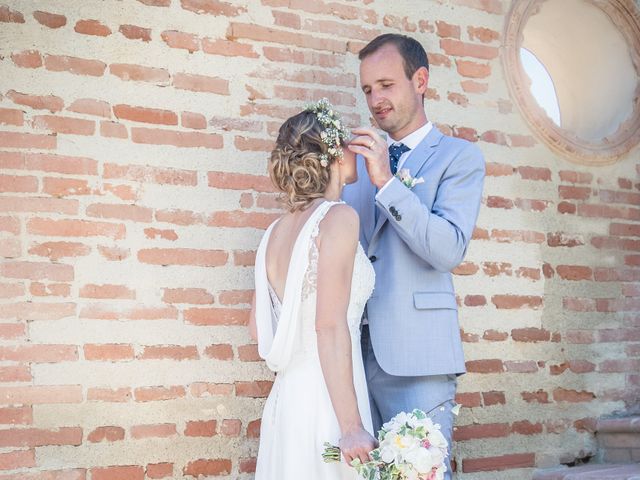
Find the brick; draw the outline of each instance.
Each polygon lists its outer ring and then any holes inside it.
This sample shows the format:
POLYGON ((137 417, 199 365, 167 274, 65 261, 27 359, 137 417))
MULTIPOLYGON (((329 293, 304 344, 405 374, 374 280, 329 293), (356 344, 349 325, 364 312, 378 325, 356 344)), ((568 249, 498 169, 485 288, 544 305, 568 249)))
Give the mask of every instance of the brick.
POLYGON ((49 236, 89 237, 98 236, 103 236, 115 239, 122 239, 125 235, 125 229, 124 225, 111 223, 90 221, 86 220, 57 220, 41 218, 33 218, 27 222, 27 232, 31 234, 49 236))
POLYGON ((220 428, 220 434, 226 436, 236 437, 240 435, 241 429, 241 421, 237 419, 226 419, 222 421, 220 428))
POLYGON ((199 129, 207 129, 207 121, 204 115, 199 114, 191 112, 181 112, 181 122, 182 126, 186 128, 199 129))
POLYGON ((34 244, 29 250, 30 254, 49 258, 52 260, 57 261, 63 258, 70 257, 85 256, 90 254, 91 248, 87 245, 76 242, 43 242, 45 243, 34 244))
POLYGON ((40 149, 55 149, 57 146, 57 137, 50 135, 33 134, 16 132, 0 132, 0 148, 8 147, 13 148, 40 149))
POLYGON ((566 280, 578 281, 581 280, 589 280, 593 279, 593 270, 589 267, 585 266, 567 265, 557 265, 556 270, 557 274, 562 278, 566 280))
POLYGON ((32 282, 29 289, 30 293, 35 296, 42 296, 40 297, 48 296, 69 297, 71 291, 70 284, 45 284, 37 282, 32 282))
POLYGON ((102 426, 104 427, 99 427, 90 432, 87 437, 87 440, 92 443, 109 442, 124 440, 125 431, 122 427, 112 426, 102 426))
POLYGON ((481 27, 468 26, 467 31, 470 41, 478 40, 483 43, 491 43, 500 40, 500 33, 494 30, 488 29, 490 28, 481 27))
POLYGON ((74 276, 74 269, 71 265, 54 264, 43 262, 13 261, 15 262, 5 262, 0 265, 0 274, 5 277, 10 278, 20 278, 34 280, 69 281, 73 280, 74 276))
POLYGON ((89 136, 95 134, 95 122, 93 121, 68 117, 47 115, 39 115, 34 117, 33 122, 34 128, 39 129, 48 130, 57 133, 81 135, 89 136))
POLYGON ((164 478, 173 477, 174 463, 166 463, 148 464, 146 467, 146 474, 148 478, 153 479, 159 479, 164 478))
POLYGON ((550 341, 551 337, 551 333, 547 330, 538 328, 521 328, 519 329, 512 329, 511 334, 513 340, 523 342, 539 342, 550 341))
POLYGON ((26 176, 4 175, 0 174, 0 192, 4 193, 7 192, 34 193, 38 191, 38 181, 37 177, 31 176, 26 176))
MULTIPOLYGON (((199 477, 200 475, 207 476, 225 476, 231 474, 232 462, 228 459, 200 459, 189 462, 183 469, 183 475, 187 475, 195 477, 199 477)), ((181 0, 184 1, 194 1, 192 0, 181 0)))
POLYGON ((158 238, 166 240, 174 241, 178 239, 177 233, 173 230, 168 229, 164 230, 153 228, 146 228, 144 231, 146 238, 151 239, 156 239, 158 238))
POLYGON ((172 83, 174 87, 184 90, 188 90, 198 92, 212 93, 222 95, 229 95, 229 81, 221 78, 201 75, 181 73, 177 73, 173 77, 172 83))
POLYGON ((0 167, 13 169, 28 170, 33 170, 68 174, 91 175, 97 174, 97 161, 87 158, 66 156, 51 154, 11 152, 0 152, 0 167))
POLYGON ((591 187, 579 187, 575 186, 559 185, 558 190, 560 198, 564 199, 577 200, 588 200, 591 195, 591 187))
POLYGON ((506 401, 504 392, 498 391, 491 391, 489 392, 482 392, 482 397, 484 406, 502 405, 506 404, 506 401))
POLYGON ((435 24, 436 24, 437 34, 440 37, 446 38, 447 37, 453 38, 460 39, 461 29, 459 25, 455 25, 442 21, 436 21, 435 24))
POLYGON ((285 12, 276 10, 272 10, 271 13, 273 16, 275 25, 299 30, 301 27, 301 20, 299 15, 289 12, 285 12))
POLYGON ((459 59, 455 60, 457 71, 460 75, 465 77, 478 79, 485 78, 491 75, 491 66, 488 64, 483 64, 471 61, 467 61, 459 59))
POLYGON ((120 25, 119 30, 120 33, 127 38, 133 40, 141 40, 145 42, 151 41, 151 29, 128 24, 123 24, 125 25, 120 25))
POLYGON ((590 184, 593 179, 593 174, 585 172, 571 171, 564 170, 559 172, 560 179, 565 182, 572 183, 586 184, 590 184))
MULTIPOLYGON (((11 366, 0 367, 0 382, 10 383, 19 382, 31 382, 33 379, 29 365, 9 365, 11 366)), ((23 327, 23 324, 17 324, 17 326, 23 327)), ((0 423, 13 423, 11 422, 6 422, 0 421, 0 423)), ((8 338, 6 335, 2 338, 8 338)), ((12 326, 14 324, 7 324, 12 326)))
POLYGON ((11 99, 14 103, 36 109, 48 110, 53 113, 62 110, 64 106, 64 101, 59 97, 52 95, 34 95, 17 92, 14 90, 9 90, 7 93, 7 97, 11 99))
POLYGON ((66 25, 67 21, 66 17, 64 15, 56 14, 48 12, 40 11, 34 11, 33 14, 34 18, 41 24, 50 28, 55 29, 62 27, 66 25))
POLYGON ((462 460, 462 472, 467 473, 485 471, 494 471, 509 470, 519 468, 529 468, 535 466, 535 453, 515 453, 500 456, 477 458, 467 458, 462 460))
POLYGON ((253 457, 249 458, 239 458, 239 471, 242 473, 253 473, 256 471, 257 459, 257 458, 253 457))
POLYGON ((505 341, 509 336, 510 335, 506 332, 501 332, 496 330, 490 329, 491 330, 486 330, 483 334, 482 338, 485 340, 490 341, 505 341))
POLYGON ((90 361, 111 361, 132 360, 134 357, 134 351, 132 346, 127 344, 85 344, 83 348, 84 350, 84 359, 90 361))
POLYGON ((192 53, 200 49, 200 39, 195 35, 173 30, 170 31, 164 31, 161 33, 161 37, 166 44, 172 48, 183 49, 192 53))
POLYGON ((234 384, 221 384, 211 383, 197 382, 190 385, 190 392, 192 396, 199 398, 213 396, 227 396, 232 394, 234 390, 234 384))
MULTIPOLYGON (((464 92, 469 93, 482 94, 488 92, 488 84, 479 82, 472 80, 465 80, 460 82, 460 84, 464 92)), ((487 167, 487 175, 489 174, 489 170, 487 167)), ((485 164, 488 168, 489 163, 485 164)))
POLYGON ((502 360, 498 359, 486 359, 482 360, 472 360, 466 361, 466 368, 468 372, 473 373, 500 373, 504 371, 502 360))
POLYGON ((261 358, 258 352, 257 344, 248 344, 246 345, 242 345, 238 346, 238 356, 241 361, 246 362, 252 362, 261 361, 261 358))
POLYGON ((212 304, 214 300, 213 296, 207 290, 199 288, 178 288, 174 289, 170 288, 165 288, 162 300, 167 303, 176 303, 199 304, 212 304))
POLYGON ((184 386, 178 386, 166 387, 144 387, 136 388, 134 391, 135 400, 139 402, 162 401, 185 397, 186 394, 184 386))
POLYGON ((168 85, 170 78, 168 71, 164 69, 144 66, 131 64, 111 64, 109 67, 109 72, 125 81, 140 81, 154 83, 160 85, 168 85))
POLYGON ((293 45, 304 48, 308 48, 321 51, 329 51, 339 53, 345 53, 347 49, 346 41, 332 38, 321 38, 303 33, 294 32, 251 24, 239 23, 232 22, 228 28, 227 38, 236 39, 245 39, 263 42, 277 43, 289 46, 293 45))
POLYGON ((137 357, 140 359, 170 359, 180 361, 178 360, 193 359, 198 359, 199 357, 198 351, 196 346, 163 345, 158 345, 154 346, 145 346, 142 354, 137 357))
POLYGON ((234 139, 234 144, 236 148, 240 151, 252 151, 271 152, 276 144, 271 140, 261 139, 255 138, 251 138, 240 136, 236 136, 234 139))
POLYGON ((250 421, 247 426, 247 438, 259 438, 261 424, 261 420, 257 418, 257 420, 250 421))
MULTIPOLYGON (((595 336, 593 331, 577 329, 568 330, 565 334, 565 338, 567 343, 576 344, 589 344, 595 342, 595 336)), ((595 304, 595 300, 593 303, 595 304)))
POLYGON ((471 262, 466 261, 457 266, 453 271, 454 275, 461 275, 465 276, 469 275, 473 275, 478 272, 479 268, 478 266, 471 262))
POLYGON ((0 454, 0 470, 14 470, 22 468, 36 467, 35 456, 35 451, 31 449, 29 450, 16 450, 0 454))
POLYGON ((86 212, 89 217, 95 217, 111 219, 128 220, 136 222, 151 222, 153 217, 153 213, 151 209, 134 205, 110 204, 91 204, 86 207, 86 212))
POLYGON ((7 23, 25 23, 24 17, 22 13, 16 10, 12 10, 8 7, 4 5, 0 5, 0 22, 7 23))
POLYGON ((498 57, 499 52, 497 48, 483 45, 468 43, 453 39, 446 38, 440 40, 440 47, 447 55, 465 57, 471 57, 489 60, 491 60, 498 57))
POLYGON ((591 401, 595 398, 595 394, 591 392, 585 391, 579 391, 568 389, 560 388, 556 388, 553 392, 553 397, 555 401, 560 402, 568 402, 572 403, 587 402, 591 401))
POLYGON ((79 318, 85 318, 107 320, 122 320, 126 319, 133 320, 151 320, 176 319, 178 315, 177 310, 173 307, 162 307, 140 306, 126 309, 118 308, 109 304, 89 304, 81 307, 79 314, 79 318))
POLYGON ((34 447, 54 445, 72 445, 77 446, 82 443, 82 429, 79 427, 63 427, 53 430, 49 430, 33 428, 24 428, 18 429, 0 430, 0 446, 5 447, 34 447))
POLYGON ((208 183, 210 187, 227 189, 248 190, 255 190, 261 192, 270 192, 274 191, 274 187, 268 177, 234 173, 218 172, 208 172, 208 183))
POLYGON ((549 400, 548 392, 541 389, 535 392, 521 392, 521 396, 525 402, 530 403, 541 403, 543 404, 551 402, 549 400))
POLYGON ((99 21, 91 19, 92 20, 80 20, 76 22, 74 29, 77 33, 96 36, 100 36, 104 37, 109 36, 112 32, 110 28, 99 21))
POLYGON ((505 361, 504 364, 506 371, 510 372, 523 374, 528 373, 537 373, 539 369, 537 364, 533 361, 505 361))
POLYGON ((216 344, 214 345, 210 345, 205 348, 204 353, 207 357, 213 358, 219 360, 232 360, 234 356, 232 346, 228 344, 216 344))
POLYGON ((175 113, 167 110, 130 106, 128 105, 119 104, 113 107, 114 114, 117 118, 152 124, 177 125, 178 123, 178 118, 175 113))
POLYGON ((90 401, 113 402, 121 403, 122 402, 126 402, 130 400, 132 395, 130 388, 126 387, 118 388, 115 389, 91 387, 87 389, 87 400, 90 401))
POLYGON ((247 325, 249 317, 249 310, 217 308, 193 308, 185 310, 184 314, 185 322, 196 325, 247 325))
POLYGON ((246 11, 246 7, 237 6, 232 3, 218 0, 180 0, 180 3, 183 9, 191 11, 200 14, 208 14, 216 16, 220 16, 231 17, 236 16, 246 11))
POLYGON ((547 235, 547 242, 548 246, 553 247, 574 247, 584 245, 584 237, 579 234, 569 234, 562 232, 548 232, 547 235))
POLYGON ((111 466, 107 467, 95 467, 90 469, 91 479, 94 480, 144 480, 144 469, 140 466, 111 466))
POLYGON ((55 363, 67 361, 73 361, 78 360, 77 346, 63 345, 41 345, 31 344, 29 345, 22 345, 10 347, 0 347, 0 360, 7 361, 34 363, 55 363))
POLYGON ((512 295, 507 294, 503 295, 493 295, 491 299, 492 303, 499 309, 516 309, 525 308, 538 309, 542 307, 543 303, 543 298, 539 296, 534 296, 512 295))
POLYGON ((220 227, 241 228, 248 227, 260 229, 265 229, 278 218, 281 216, 277 213, 257 213, 253 212, 249 213, 237 210, 236 211, 224 212, 214 212, 209 218, 207 224, 214 227, 220 227))
POLYGON ((216 420, 211 420, 207 421, 187 421, 184 433, 185 436, 200 437, 212 437, 216 435, 217 424, 216 420))
POLYGON ((35 69, 41 67, 43 64, 42 58, 39 52, 35 50, 23 50, 25 51, 15 52, 11 54, 11 58, 15 65, 22 68, 26 68, 35 69))
POLYGON ((161 145, 170 145, 187 148, 200 147, 212 149, 220 149, 223 145, 223 141, 222 136, 215 134, 209 134, 198 132, 186 132, 161 129, 154 129, 138 127, 131 128, 131 138, 134 143, 161 145))
POLYGON ((495 229, 491 231, 491 238, 502 243, 520 242, 529 243, 543 243, 546 238, 545 234, 541 232, 516 230, 497 230, 495 229))
POLYGON ((609 227, 609 235, 629 236, 633 236, 640 237, 640 225, 634 224, 627 224, 612 222, 609 227))
POLYGON ((164 424, 136 425, 131 427, 131 437, 135 439, 150 438, 165 438, 177 435, 176 426, 175 424, 166 423, 164 424))
POLYGON ((273 383, 272 381, 258 381, 246 382, 235 382, 236 396, 240 397, 263 398, 267 397, 272 387, 273 383))
POLYGON ((453 437, 455 441, 464 441, 485 438, 499 438, 508 436, 510 432, 509 425, 506 423, 493 423, 491 424, 480 424, 457 426, 454 429, 453 437))
POLYGON ((551 181, 551 170, 547 168, 539 167, 522 166, 517 168, 517 170, 523 180, 551 181))
POLYGON ((103 75, 106 68, 106 64, 100 61, 68 56, 50 55, 45 55, 44 60, 45 68, 51 71, 60 72, 64 71, 78 75, 85 75, 98 77, 103 75))
POLYGON ((543 425, 540 423, 532 423, 526 420, 521 421, 517 421, 512 423, 511 429, 513 433, 524 435, 532 435, 541 434, 543 431, 543 425))
MULTIPOLYGON (((215 39, 203 38, 201 41, 201 47, 203 52, 207 54, 226 56, 237 57, 258 58, 258 55, 255 51, 253 45, 224 39, 215 39)), ((265 51, 265 56, 267 56, 266 51, 268 47, 264 47, 265 51)))
POLYGON ((87 98, 82 98, 74 101, 67 109, 67 110, 75 112, 107 118, 111 118, 111 107, 108 102, 87 98))
POLYGON ((457 393, 455 399, 456 403, 461 404, 463 407, 468 408, 481 407, 481 397, 479 392, 460 392, 462 393, 457 393))
POLYGON ((253 291, 247 290, 233 290, 231 291, 224 291, 220 292, 218 297, 219 301, 222 305, 233 305, 248 304, 252 301, 253 291))

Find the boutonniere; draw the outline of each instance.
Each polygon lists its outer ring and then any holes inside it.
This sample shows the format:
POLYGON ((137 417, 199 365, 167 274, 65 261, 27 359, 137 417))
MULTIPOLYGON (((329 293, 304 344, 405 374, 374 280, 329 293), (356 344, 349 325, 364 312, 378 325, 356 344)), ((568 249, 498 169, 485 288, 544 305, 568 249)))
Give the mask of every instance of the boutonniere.
POLYGON ((411 189, 420 183, 424 183, 424 177, 415 178, 410 175, 410 170, 405 168, 398 171, 395 176, 406 186, 411 189))

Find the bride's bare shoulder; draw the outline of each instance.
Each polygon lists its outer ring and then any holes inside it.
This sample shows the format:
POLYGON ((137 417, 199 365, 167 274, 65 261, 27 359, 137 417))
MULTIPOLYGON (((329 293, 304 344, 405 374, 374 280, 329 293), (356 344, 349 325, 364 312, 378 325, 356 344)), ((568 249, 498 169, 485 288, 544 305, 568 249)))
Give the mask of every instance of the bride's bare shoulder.
POLYGON ((320 229, 319 233, 321 238, 331 238, 332 242, 339 239, 348 244, 357 242, 359 231, 359 218, 357 212, 349 205, 342 203, 333 206, 329 210, 320 224, 320 229))

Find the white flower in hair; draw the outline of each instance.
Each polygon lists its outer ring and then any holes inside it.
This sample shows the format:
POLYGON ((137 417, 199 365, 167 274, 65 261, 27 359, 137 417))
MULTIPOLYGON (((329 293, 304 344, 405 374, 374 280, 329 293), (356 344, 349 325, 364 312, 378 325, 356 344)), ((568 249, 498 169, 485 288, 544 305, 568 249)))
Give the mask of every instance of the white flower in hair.
POLYGON ((320 162, 322 166, 326 168, 329 164, 330 157, 335 158, 342 158, 343 152, 341 146, 341 141, 346 141, 349 137, 349 130, 343 125, 338 113, 334 111, 332 105, 325 97, 317 102, 307 105, 305 111, 313 112, 316 116, 323 129, 320 135, 322 142, 328 147, 327 154, 320 155, 320 162))

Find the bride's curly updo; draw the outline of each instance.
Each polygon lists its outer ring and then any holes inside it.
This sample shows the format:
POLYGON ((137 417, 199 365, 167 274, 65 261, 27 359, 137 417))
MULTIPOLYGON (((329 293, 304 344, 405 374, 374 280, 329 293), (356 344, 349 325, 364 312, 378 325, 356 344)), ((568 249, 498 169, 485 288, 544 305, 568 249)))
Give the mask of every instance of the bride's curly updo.
MULTIPOLYGON (((269 165, 269 173, 272 181, 278 190, 282 192, 281 200, 289 211, 304 210, 314 199, 322 197, 330 182, 331 176, 330 167, 343 152, 337 151, 337 147, 331 147, 327 139, 327 129, 321 123, 317 114, 312 111, 306 110, 291 117, 280 127, 275 147, 271 154, 269 165)), ((345 139, 336 137, 336 141, 343 147, 345 139)))
MULTIPOLYGON (((322 127, 313 112, 304 111, 286 120, 280 128, 275 147, 271 154, 269 169, 271 179, 275 186, 283 193, 281 200, 289 211, 304 210, 313 199, 322 197, 331 179, 330 168, 322 166, 320 156, 327 153, 328 148, 321 138, 322 127)), ((328 157, 329 165, 336 160, 332 157, 328 157)))

